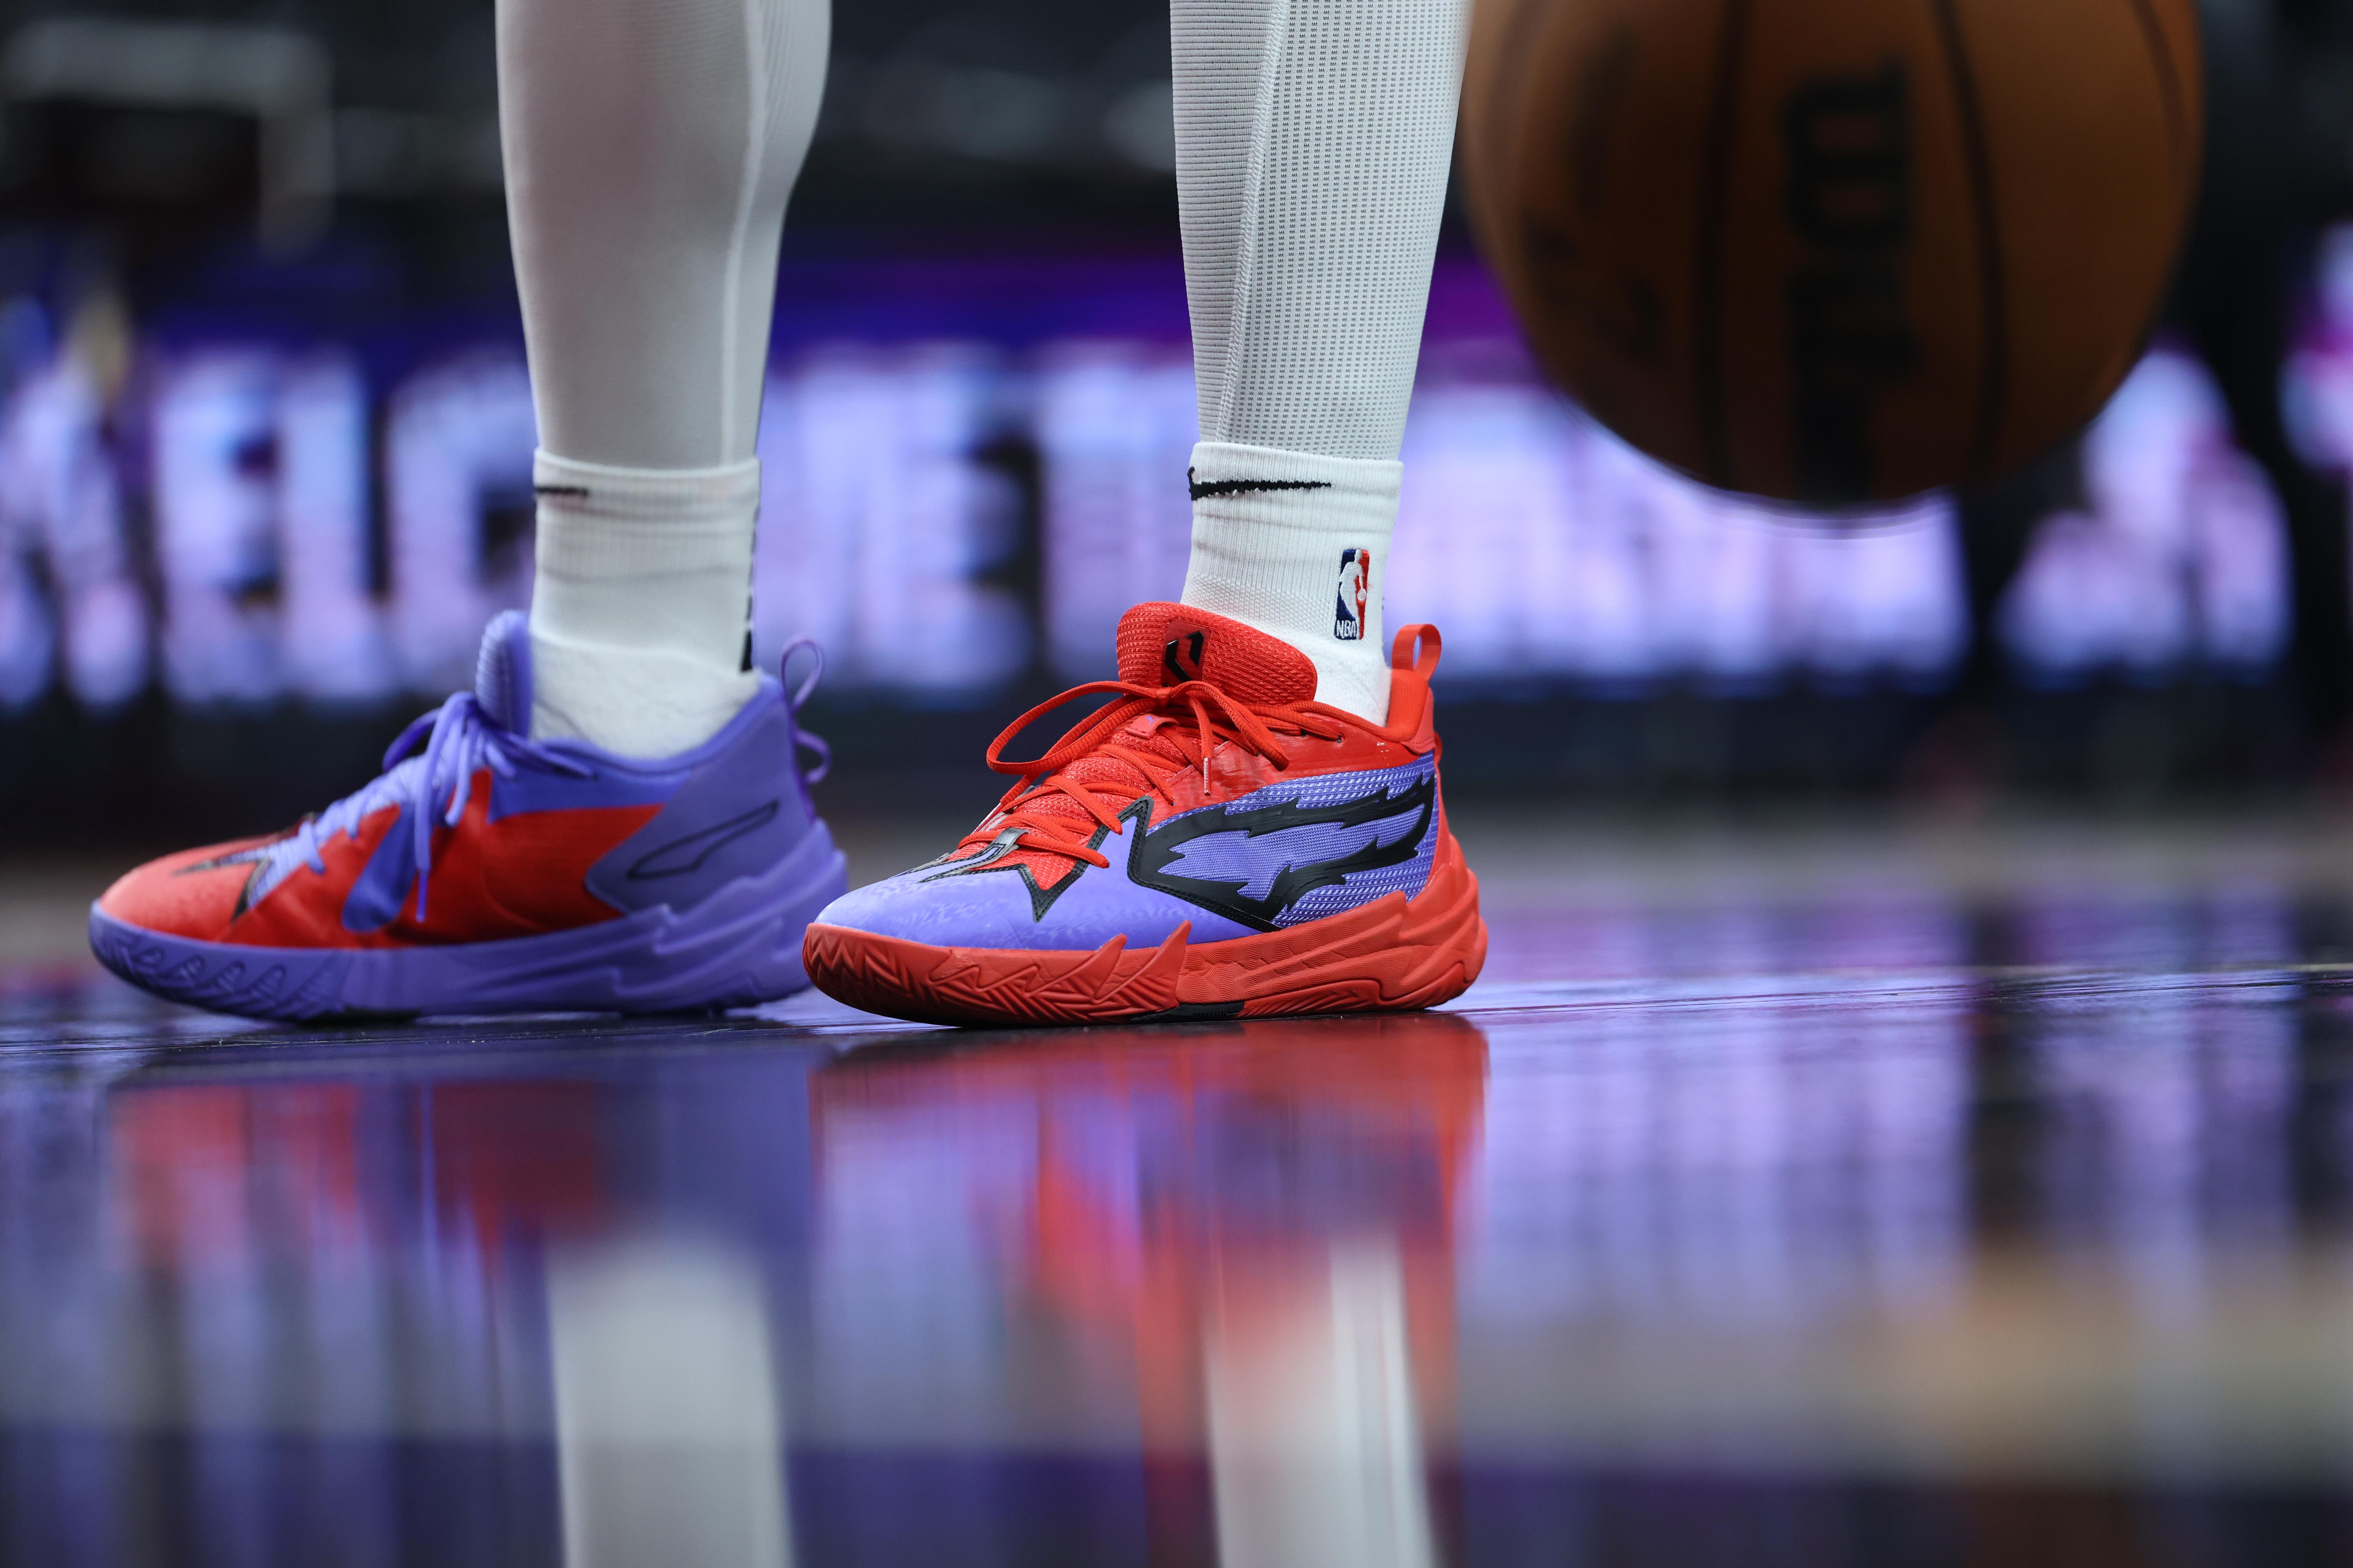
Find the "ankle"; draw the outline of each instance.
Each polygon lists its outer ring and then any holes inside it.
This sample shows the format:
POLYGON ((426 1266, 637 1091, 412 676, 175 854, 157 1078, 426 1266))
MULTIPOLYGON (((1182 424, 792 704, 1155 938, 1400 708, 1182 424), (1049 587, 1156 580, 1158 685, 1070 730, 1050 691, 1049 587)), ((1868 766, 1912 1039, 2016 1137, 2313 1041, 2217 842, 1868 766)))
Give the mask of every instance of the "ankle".
POLYGON ((759 477, 757 460, 703 469, 639 469, 576 461, 542 451, 533 465, 538 500, 535 578, 530 624, 537 685, 531 722, 533 738, 581 738, 626 756, 670 755, 708 738, 742 707, 757 680, 742 669, 759 477))
POLYGON ((1379 724, 1386 722, 1390 682, 1383 639, 1382 584, 1397 510, 1401 465, 1395 461, 1342 458, 1222 442, 1200 442, 1188 474, 1194 497, 1192 544, 1182 602, 1240 621, 1298 648, 1316 667, 1316 700, 1379 724))
POLYGON ((531 632, 533 697, 528 732, 533 740, 578 739, 621 756, 647 760, 670 756, 704 742, 726 725, 761 689, 755 672, 722 667, 665 649, 600 645, 551 636, 534 625, 531 632))

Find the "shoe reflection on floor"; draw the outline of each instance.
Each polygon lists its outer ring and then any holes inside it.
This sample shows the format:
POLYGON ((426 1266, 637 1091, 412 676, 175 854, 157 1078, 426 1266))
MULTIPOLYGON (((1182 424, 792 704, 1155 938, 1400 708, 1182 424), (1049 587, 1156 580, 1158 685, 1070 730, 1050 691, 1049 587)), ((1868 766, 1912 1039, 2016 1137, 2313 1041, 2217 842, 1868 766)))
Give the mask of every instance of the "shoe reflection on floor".
POLYGON ((1455 1205, 1478 1131, 1487 1066, 1484 1036, 1465 1018, 1435 1013, 1379 1019, 1193 1026, 1159 1032, 1097 1031, 942 1055, 917 1047, 857 1054, 816 1074, 811 1091, 820 1189, 924 1169, 944 1207, 1001 1237, 1019 1261, 1016 1289, 1075 1341, 1083 1358, 1133 1368, 1153 1561, 1217 1561, 1231 1568, 1418 1568, 1441 1560, 1423 1452, 1451 1415, 1455 1205), (1008 1129, 1030 1146, 1009 1159, 1008 1129))
POLYGON ((568 1568, 784 1568, 790 1560, 771 1308, 760 1276, 736 1251, 707 1241, 648 1237, 566 1248, 549 1258, 548 1299, 565 1555, 568 1568))
POLYGON ((415 1562, 456 1568, 641 1563, 2007 1563, 2063 1538, 2054 1563, 2193 1563, 2343 1559, 2346 1329, 2346 983, 2340 971, 2144 977, 2005 968, 1985 979, 1823 976, 1520 994, 1479 1015, 971 1037, 820 1037, 738 1023, 477 1025, 19 1055, 0 1099, 0 1563, 415 1562))
POLYGON ((87 1318, 111 1373, 77 1366, 83 1402, 101 1381, 146 1444, 106 1448, 111 1462, 78 1485, 124 1499, 108 1547, 51 1561, 337 1561, 354 1542, 381 1543, 388 1561, 512 1565, 560 1558, 574 1567, 777 1568, 792 1561, 775 1324, 776 1207, 805 1191, 806 1142, 773 1134, 807 1124, 798 1063, 737 1063, 721 1076, 688 1061, 603 1079, 542 1059, 543 1076, 127 1084, 103 1100, 103 1181, 88 1194, 148 1282, 128 1310, 87 1318), (662 1159, 665 1120, 693 1129, 691 1160, 662 1159))

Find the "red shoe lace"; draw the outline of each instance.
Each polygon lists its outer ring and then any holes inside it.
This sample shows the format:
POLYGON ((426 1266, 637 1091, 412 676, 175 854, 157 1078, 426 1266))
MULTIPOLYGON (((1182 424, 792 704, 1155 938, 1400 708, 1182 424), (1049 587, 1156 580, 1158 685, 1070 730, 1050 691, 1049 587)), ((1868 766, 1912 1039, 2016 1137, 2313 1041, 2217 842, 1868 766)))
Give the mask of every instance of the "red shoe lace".
POLYGON ((1096 826, 1118 832, 1118 809, 1198 765, 1207 786, 1211 755, 1219 742, 1230 738, 1282 770, 1292 762, 1278 738, 1285 733, 1334 739, 1345 732, 1345 720, 1299 705, 1249 704, 1200 679, 1161 688, 1107 679, 1081 685, 1031 709, 1001 732, 986 754, 991 770, 1018 777, 989 816, 959 845, 959 850, 1011 837, 1013 847, 1056 853, 1103 868, 1109 859, 1088 843, 1096 826), (1039 758, 1025 762, 1006 761, 1003 749, 1029 725, 1074 699, 1096 692, 1125 694, 1083 720, 1039 758), (1113 738, 1138 716, 1165 712, 1173 722, 1131 739, 1113 738))

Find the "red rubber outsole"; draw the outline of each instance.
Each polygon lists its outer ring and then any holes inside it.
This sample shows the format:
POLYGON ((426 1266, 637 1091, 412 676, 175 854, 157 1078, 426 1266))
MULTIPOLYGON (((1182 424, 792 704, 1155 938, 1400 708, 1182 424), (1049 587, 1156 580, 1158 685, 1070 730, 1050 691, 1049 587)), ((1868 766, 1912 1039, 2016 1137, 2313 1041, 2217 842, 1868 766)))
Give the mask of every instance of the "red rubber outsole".
POLYGON ((1128 951, 1122 937, 1092 951, 971 949, 927 944, 825 924, 811 924, 804 940, 804 963, 811 980, 829 995, 856 1008, 915 1021, 966 1026, 1082 1025, 1161 1016, 1262 1016, 1419 1009, 1447 1001, 1467 989, 1483 966, 1488 935, 1478 910, 1477 884, 1451 833, 1441 838, 1429 884, 1413 899, 1395 892, 1356 909, 1281 931, 1194 946, 1187 924, 1155 949, 1128 951))

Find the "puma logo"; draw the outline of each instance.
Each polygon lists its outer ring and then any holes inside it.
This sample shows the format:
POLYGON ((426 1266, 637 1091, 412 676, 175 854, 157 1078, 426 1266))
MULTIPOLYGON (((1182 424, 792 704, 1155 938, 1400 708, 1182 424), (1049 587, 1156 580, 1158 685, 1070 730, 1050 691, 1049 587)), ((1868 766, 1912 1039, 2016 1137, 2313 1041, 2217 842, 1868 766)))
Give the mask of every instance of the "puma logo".
POLYGON ((724 847, 765 826, 777 816, 780 803, 772 801, 733 818, 671 841, 646 853, 631 864, 625 874, 629 880, 644 880, 684 875, 699 869, 724 847))
POLYGON ((1202 659, 1206 639, 1205 632, 1196 630, 1169 639, 1164 647, 1164 670, 1171 686, 1202 679, 1202 659))

